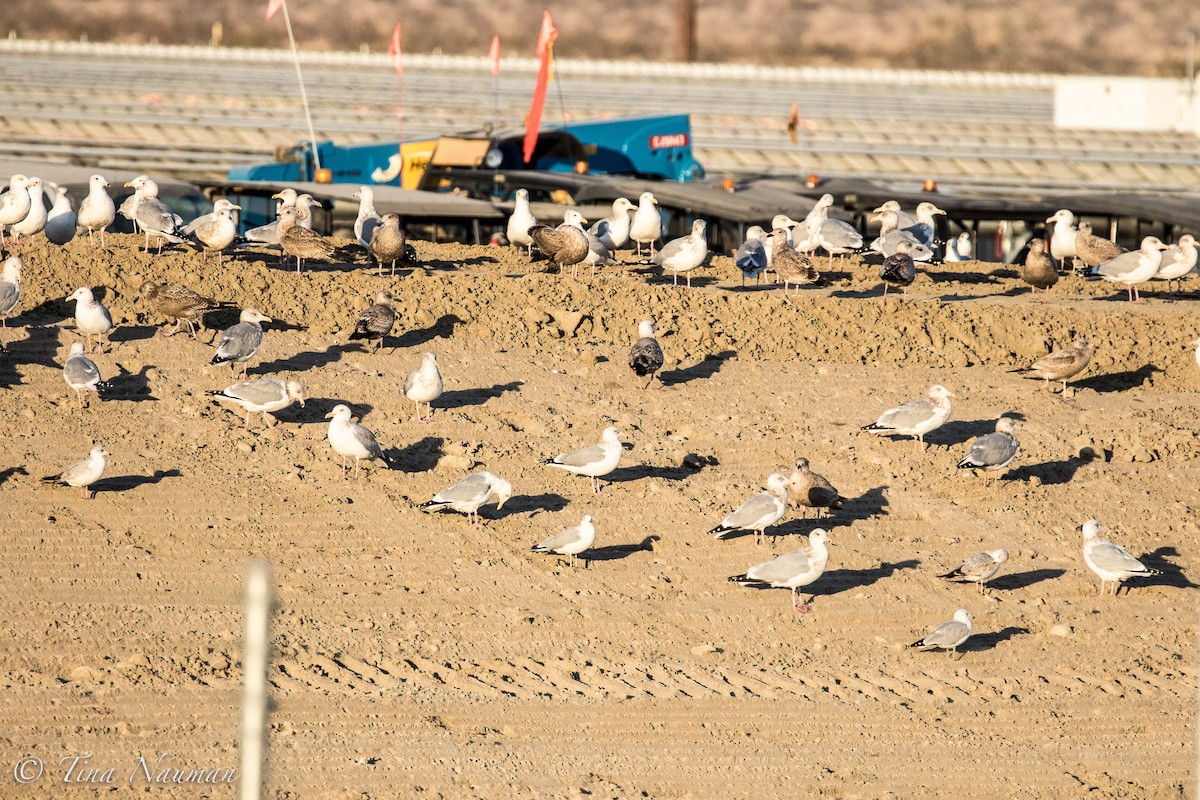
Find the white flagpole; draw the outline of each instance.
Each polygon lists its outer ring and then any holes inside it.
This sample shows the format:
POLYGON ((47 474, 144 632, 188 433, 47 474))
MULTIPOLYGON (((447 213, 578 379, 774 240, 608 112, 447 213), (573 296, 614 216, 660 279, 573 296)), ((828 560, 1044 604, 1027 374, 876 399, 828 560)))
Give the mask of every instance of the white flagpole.
POLYGON ((286 0, 283 0, 281 4, 292 53, 310 138, 310 143, 314 160, 314 168, 319 170, 321 166, 313 124, 307 96, 302 76, 297 47, 290 22, 286 0))

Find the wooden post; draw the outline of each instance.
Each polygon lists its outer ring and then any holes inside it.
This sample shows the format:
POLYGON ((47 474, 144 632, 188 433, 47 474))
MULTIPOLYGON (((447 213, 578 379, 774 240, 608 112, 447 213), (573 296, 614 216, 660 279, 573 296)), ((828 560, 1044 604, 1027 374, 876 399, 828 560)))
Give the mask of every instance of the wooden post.
POLYGON ((694 62, 697 57, 695 22, 695 0, 677 0, 676 60, 683 62, 694 62))

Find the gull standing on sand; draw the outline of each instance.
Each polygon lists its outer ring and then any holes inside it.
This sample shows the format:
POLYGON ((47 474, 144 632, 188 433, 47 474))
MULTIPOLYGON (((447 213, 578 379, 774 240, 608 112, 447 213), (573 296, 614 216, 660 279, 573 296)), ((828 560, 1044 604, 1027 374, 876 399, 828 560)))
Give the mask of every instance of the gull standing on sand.
POLYGON ((798 296, 801 286, 817 284, 820 280, 820 275, 807 255, 797 251, 787 244, 787 229, 777 226, 770 235, 769 246, 772 256, 772 268, 778 281, 783 281, 785 297, 791 284, 796 284, 798 296))
POLYGON ((952 570, 939 576, 953 582, 973 582, 977 584, 980 594, 984 591, 985 585, 998 571, 1003 563, 1007 561, 1009 557, 1008 552, 1002 548, 992 551, 985 551, 974 554, 952 570))
POLYGON ((1016 437, 1018 425, 1016 420, 1009 417, 1002 417, 996 423, 995 432, 978 437, 964 458, 956 465, 960 469, 969 469, 981 471, 986 478, 988 473, 999 473, 1005 469, 1013 462, 1020 443, 1016 437))
POLYGON ((808 613, 812 606, 812 599, 807 603, 799 603, 799 588, 813 584, 823 573, 827 567, 829 553, 826 545, 827 531, 818 528, 809 533, 809 546, 776 557, 768 561, 754 565, 741 575, 731 576, 728 580, 742 585, 765 584, 774 588, 787 588, 791 590, 792 610, 798 614, 808 613))
POLYGON ((531 211, 528 196, 528 190, 522 188, 517 190, 515 197, 515 207, 507 222, 506 232, 507 238, 511 244, 525 247, 527 251, 527 256, 531 257, 533 244, 533 240, 529 233, 530 229, 538 225, 538 221, 531 211))
POLYGON ((767 248, 764 243, 767 239, 767 235, 761 226, 755 225, 749 227, 746 231, 746 238, 734 255, 734 264, 741 271, 743 287, 747 278, 754 279, 759 282, 763 273, 769 265, 767 248))
POLYGON ((89 488, 101 478, 106 468, 108 452, 104 448, 94 447, 87 458, 68 467, 61 475, 43 477, 43 482, 82 488, 84 498, 94 498, 96 492, 89 488))
POLYGON ((0 327, 7 328, 7 319, 14 313, 21 299, 21 274, 23 267, 23 263, 19 256, 14 255, 7 258, 0 273, 0 327))
POLYGON ((567 209, 564 213, 564 222, 554 228, 544 225, 533 225, 528 232, 534 243, 538 248, 554 265, 558 265, 560 275, 565 272, 565 266, 573 266, 573 274, 577 274, 577 265, 585 260, 588 255, 590 245, 583 228, 586 221, 576 209, 567 209))
POLYGON ((1067 380, 1083 371, 1089 364, 1095 349, 1087 339, 1082 337, 1066 348, 1054 351, 1033 362, 1029 367, 1012 370, 1017 373, 1031 373, 1034 378, 1043 378, 1048 386, 1050 380, 1063 381, 1063 393, 1067 391, 1067 380))
POLYGON ((0 196, 0 246, 5 245, 4 228, 22 221, 29 213, 31 205, 31 200, 28 188, 31 179, 21 174, 13 174, 10 179, 8 191, 0 196))
POLYGON ((45 235, 51 243, 61 246, 65 245, 74 238, 77 228, 77 217, 71 204, 69 191, 66 187, 50 184, 54 194, 53 206, 48 213, 44 228, 45 235))
POLYGON ((875 422, 862 428, 864 431, 912 436, 920 449, 925 450, 924 435, 940 427, 949 418, 951 411, 950 398, 955 396, 942 385, 934 385, 929 388, 928 399, 921 398, 907 401, 899 406, 884 412, 875 422))
POLYGON ((80 408, 84 407, 84 392, 94 392, 98 398, 103 399, 104 393, 112 387, 106 382, 102 381, 97 365, 85 356, 83 343, 75 342, 71 345, 68 357, 63 365, 63 376, 68 386, 76 392, 80 408))
POLYGON ((747 500, 731 513, 718 525, 706 532, 719 540, 729 533, 741 530, 752 531, 756 545, 765 542, 764 529, 776 523, 786 514, 788 499, 787 488, 791 482, 787 477, 780 473, 773 473, 768 478, 765 490, 747 500))
POLYGON ((790 477, 791 484, 790 491, 796 496, 798 505, 816 510, 819 517, 830 509, 836 510, 842 508, 843 498, 827 478, 811 471, 808 459, 798 457, 793 473, 790 477))
POLYGON ((224 308, 227 304, 181 286, 163 285, 147 281, 140 286, 139 293, 152 309, 162 315, 175 320, 175 326, 170 331, 160 330, 158 334, 169 337, 177 333, 183 322, 187 322, 189 329, 189 337, 196 339, 196 322, 203 328, 203 313, 224 308))
POLYGON ((141 175, 124 185, 135 189, 132 212, 132 218, 145 234, 145 252, 150 250, 150 239, 152 235, 160 240, 158 247, 159 253, 167 240, 179 244, 183 241, 182 234, 183 220, 158 198, 159 190, 158 184, 147 176, 141 175))
POLYGON ((431 402, 441 396, 444 388, 444 382, 438 366, 436 353, 432 352, 426 352, 419 367, 408 374, 406 378, 403 390, 405 397, 415 402, 417 407, 416 422, 421 423, 428 423, 433 421, 433 414, 431 402), (428 416, 421 416, 421 403, 426 405, 428 412, 428 416))
POLYGON ((227 210, 231 211, 236 210, 240 210, 240 206, 235 204, 226 198, 219 198, 214 203, 212 212, 198 216, 184 226, 181 231, 182 235, 186 236, 190 236, 200 227, 216 220, 219 214, 223 211, 227 210))
POLYGON ((100 246, 105 247, 105 231, 115 221, 116 207, 112 198, 105 189, 111 185, 103 176, 97 174, 91 176, 89 180, 89 192, 82 202, 77 217, 78 226, 88 229, 89 242, 93 241, 93 231, 100 231, 100 246))
POLYGON ((972 245, 969 231, 963 231, 958 237, 947 243, 944 261, 949 262, 963 262, 972 260, 972 245))
POLYGON ((1068 258, 1074 258, 1077 254, 1076 246, 1077 232, 1074 213, 1066 209, 1059 209, 1054 215, 1045 220, 1053 225, 1051 234, 1049 250, 1053 258, 1064 262, 1068 258))
POLYGON ((579 525, 563 530, 531 548, 533 552, 542 553, 550 553, 570 556, 572 566, 574 566, 578 555, 591 547, 595 539, 595 527, 592 515, 585 515, 579 525))
POLYGON ((1076 257, 1089 267, 1095 267, 1128 251, 1126 248, 1112 241, 1093 234, 1091 224, 1085 221, 1080 221, 1076 231, 1076 257))
POLYGON ((1153 279, 1158 280, 1166 280, 1168 284, 1168 291, 1171 291, 1171 285, 1173 281, 1179 283, 1177 291, 1182 291, 1182 278, 1196 269, 1200 244, 1191 234, 1184 234, 1178 241, 1163 253, 1159 269, 1153 279))
MULTIPOLYGON (((277 199, 275 211, 277 218, 266 224, 248 230, 245 234, 246 241, 278 247, 279 243, 278 230, 278 216, 284 207, 290 207, 296 209, 298 194, 294 189, 288 187, 272 195, 272 199, 277 199)), ((297 209, 296 222, 304 227, 311 227, 311 217, 309 212, 302 213, 297 209), (306 224, 305 215, 309 215, 309 220, 306 224)))
POLYGON ((396 318, 392 293, 387 290, 381 290, 376 297, 375 303, 359 315, 355 328, 349 337, 350 340, 364 339, 368 340, 368 346, 371 341, 376 340, 375 351, 379 350, 388 334, 392 331, 396 318))
POLYGON ((508 481, 488 471, 480 471, 469 476, 434 495, 432 499, 419 505, 419 508, 432 512, 448 508, 454 511, 467 515, 471 525, 477 524, 480 518, 479 508, 493 498, 498 500, 497 511, 513 496, 513 487, 508 481))
POLYGON ((640 195, 638 207, 631 221, 630 227, 629 238, 635 242, 637 256, 642 256, 642 244, 649 244, 651 258, 655 251, 654 244, 662 237, 662 220, 657 206, 658 202, 652 193, 648 191, 640 195))
POLYGON ((236 374, 236 364, 241 362, 243 380, 248 372, 248 362, 259 352, 264 336, 260 323, 272 320, 251 307, 241 311, 238 323, 225 330, 220 337, 210 364, 230 363, 231 374, 236 374))
POLYGON ((346 404, 338 404, 324 417, 330 420, 327 437, 333 450, 342 458, 342 475, 344 479, 347 475, 347 459, 354 458, 354 479, 358 480, 360 472, 360 461, 378 459, 387 462, 373 432, 351 419, 351 409, 346 404))
POLYGON ((288 407, 297 401, 303 408, 306 402, 302 385, 296 381, 286 381, 274 378, 261 378, 253 381, 234 384, 222 390, 210 391, 207 394, 220 400, 230 400, 246 411, 245 430, 250 431, 250 419, 252 413, 262 413, 267 428, 273 427, 275 423, 272 413, 288 407))
POLYGON ((211 219, 198 225, 190 233, 184 232, 185 238, 204 253, 206 261, 209 254, 213 252, 217 253, 218 259, 218 266, 222 265, 223 253, 233 242, 237 234, 237 226, 233 217, 233 210, 241 207, 231 204, 232 208, 222 208, 211 215, 211 219))
POLYGON ((888 286, 897 286, 903 289, 903 299, 907 301, 907 287, 915 281, 916 273, 915 264, 912 256, 913 244, 907 241, 899 241, 896 253, 886 258, 880 268, 880 276, 884 283, 883 297, 887 295, 888 286))
POLYGON ((374 195, 372 188, 364 185, 352 194, 353 199, 359 199, 359 210, 353 227, 356 239, 365 248, 370 249, 374 229, 383 221, 373 205, 374 195))
POLYGON ((81 287, 74 292, 67 300, 76 302, 75 318, 77 331, 83 334, 90 350, 91 337, 95 336, 97 340, 96 352, 102 354, 101 336, 106 342, 113 327, 111 315, 106 307, 94 299, 93 291, 89 288, 81 287))
POLYGON ((1059 275, 1053 261, 1046 253, 1046 241, 1038 237, 1029 242, 1027 254, 1020 273, 1021 280, 1030 286, 1033 294, 1038 289, 1042 289, 1045 293, 1059 281, 1059 275))
POLYGON ((612 214, 608 217, 598 221, 589 229, 589 233, 597 237, 602 245, 611 253, 626 245, 630 239, 631 213, 635 208, 630 200, 624 197, 617 197, 612 204, 612 214), (603 224, 607 222, 607 229, 602 233, 603 224))
POLYGON ((701 218, 693 221, 691 233, 687 236, 678 238, 669 242, 657 253, 652 256, 652 262, 662 267, 664 271, 671 270, 673 274, 673 284, 678 285, 678 276, 681 272, 686 274, 688 288, 691 289, 690 272, 704 262, 708 255, 708 248, 705 234, 707 223, 701 218))
POLYGON ((601 443, 568 453, 561 454, 545 461, 544 465, 562 469, 568 472, 589 477, 593 493, 599 494, 601 490, 600 478, 612 473, 619 465, 623 449, 620 430, 615 426, 609 426, 602 432, 601 443))
POLYGON ((649 319, 639 322, 638 333, 639 338, 632 348, 629 355, 629 366, 639 378, 649 376, 644 388, 648 388, 653 381, 656 374, 662 367, 664 363, 664 355, 658 342, 654 335, 656 330, 654 321, 649 319))
POLYGON ((928 248, 932 248, 936 241, 936 224, 935 215, 943 215, 947 213, 932 203, 927 201, 918 204, 916 208, 916 223, 902 229, 911 234, 922 244, 928 248))
POLYGON ((13 236, 14 244, 19 243, 21 235, 32 236, 44 229, 47 217, 47 213, 43 201, 43 183, 38 177, 29 178, 27 190, 30 203, 28 212, 22 220, 10 226, 10 231, 13 236))
MULTIPOLYGON (((601 241, 600 237, 590 230, 584 230, 581 216, 573 215, 568 216, 564 214, 565 221, 580 220, 576 225, 583 232, 588 241, 589 249, 582 263, 591 266, 591 277, 595 276, 596 265, 607 266, 615 264, 608 249, 601 241)), ((607 233, 608 220, 601 220, 593 227, 603 234, 607 233)), ((572 268, 574 274, 578 265, 572 268)))
POLYGON ((280 212, 278 223, 278 231, 279 243, 285 254, 296 258, 297 274, 301 274, 302 264, 305 259, 316 259, 328 260, 334 255, 335 249, 331 242, 316 232, 297 224, 296 208, 284 207, 280 212))
POLYGON ((1101 580, 1099 594, 1103 594, 1106 583, 1112 582, 1114 598, 1118 593, 1122 582, 1131 577, 1161 575, 1160 571, 1148 568, 1125 548, 1099 537, 1101 527, 1097 520, 1091 519, 1083 524, 1082 531, 1084 540, 1083 553, 1085 563, 1101 580))
POLYGON ((1145 236, 1142 241, 1139 250, 1122 254, 1099 265, 1088 277, 1098 277, 1112 283, 1123 285, 1127 290, 1129 302, 1143 303, 1138 290, 1139 285, 1152 279, 1160 269, 1163 252, 1168 247, 1155 236, 1145 236))
POLYGON ((404 258, 407 244, 406 237, 407 231, 401 223, 400 216, 392 211, 384 214, 380 222, 374 226, 369 246, 370 254, 375 258, 377 265, 377 275, 382 275, 382 263, 390 262, 391 276, 395 275, 396 261, 404 258))
POLYGON ((923 650, 938 649, 943 649, 952 655, 960 645, 964 643, 972 634, 972 624, 970 616, 965 609, 959 609, 954 612, 952 620, 940 624, 925 636, 909 645, 923 650))

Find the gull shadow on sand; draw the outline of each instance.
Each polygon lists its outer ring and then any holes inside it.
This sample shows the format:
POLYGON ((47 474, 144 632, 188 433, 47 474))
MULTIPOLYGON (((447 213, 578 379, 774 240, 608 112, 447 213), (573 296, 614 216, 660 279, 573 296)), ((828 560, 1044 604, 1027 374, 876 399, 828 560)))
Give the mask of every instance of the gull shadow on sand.
MULTIPOLYGON (((869 289, 861 290, 838 289, 830 293, 830 298, 860 299, 883 298, 882 289, 884 284, 879 283, 869 289)), ((895 296, 900 297, 901 295, 898 291, 895 296)), ((892 296, 890 290, 888 296, 892 296)))
POLYGON ((264 377, 276 372, 302 372, 312 369, 316 369, 341 360, 343 353, 343 347, 339 345, 332 345, 323 351, 317 350, 303 352, 284 358, 261 362, 254 367, 257 377, 264 377))
POLYGON ((148 371, 152 368, 144 365, 138 373, 129 372, 121 365, 117 363, 118 374, 107 381, 110 387, 107 395, 109 399, 134 402, 153 401, 158 399, 151 394, 149 384, 148 371))
POLYGON ((833 513, 849 516, 853 519, 863 520, 884 515, 889 504, 887 497, 888 486, 882 485, 868 490, 858 497, 844 499, 842 509, 833 513))
POLYGON ((509 392, 517 392, 524 383, 520 381, 515 381, 504 384, 495 384, 490 387, 462 390, 444 391, 438 400, 439 407, 446 409, 454 409, 482 405, 491 399, 500 397, 509 392))
POLYGON ((147 485, 154 485, 167 478, 182 477, 182 473, 177 469, 165 470, 157 470, 151 475, 129 475, 102 479, 93 484, 90 488, 95 492, 126 492, 147 485))
POLYGON ((1037 477, 1043 485, 1060 485, 1070 482, 1080 468, 1090 463, 1089 460, 1074 455, 1065 460, 1044 462, 1040 464, 1024 465, 1007 473, 1007 478, 1011 480, 1026 481, 1033 477, 1037 477))
POLYGON ((962 653, 987 651, 993 649, 998 645, 1021 635, 1025 635, 1030 632, 1028 628, 1013 626, 1008 626, 999 631, 974 634, 957 649, 962 653))
POLYGON ((649 478, 660 478, 667 481, 679 481, 696 474, 697 470, 683 467, 646 465, 637 465, 617 469, 600 480, 609 483, 624 483, 649 478))
MULTIPOLYGON (((375 409, 371 404, 357 403, 350 403, 340 399, 319 397, 308 397, 303 407, 295 404, 278 412, 272 412, 272 416, 277 416, 284 411, 288 412, 290 421, 295 424, 305 425, 314 424, 327 424, 325 417, 337 404, 344 404, 350 407, 353 416, 361 420, 375 409)), ((244 412, 236 404, 229 402, 217 402, 223 407, 229 408, 236 414, 244 416, 244 412)))
POLYGON ((808 589, 815 594, 829 595, 864 588, 890 577, 898 571, 918 568, 921 562, 915 559, 910 559, 893 563, 883 562, 878 567, 858 570, 852 569, 839 569, 825 572, 819 580, 808 589))
POLYGON ((558 512, 566 508, 569 502, 565 497, 556 493, 543 493, 536 495, 514 495, 505 505, 496 518, 506 517, 510 515, 525 514, 531 515, 535 513, 546 512, 558 512))
POLYGON ((644 538, 641 542, 630 544, 619 544, 593 548, 579 555, 579 558, 588 562, 595 561, 608 561, 622 559, 639 552, 653 552, 655 542, 662 538, 658 535, 651 535, 644 538))
POLYGON ((726 361, 736 356, 736 351, 726 350, 719 353, 706 355, 704 359, 698 363, 689 367, 665 372, 660 372, 658 376, 661 383, 665 385, 685 384, 693 380, 710 378, 720 370, 726 361))
POLYGON ((1066 573, 1066 569, 1037 569, 1019 573, 1007 573, 988 581, 985 588, 1008 591, 1027 588, 1043 581, 1057 579, 1066 573))
MULTIPOLYGON (((58 337, 60 328, 52 327, 27 327, 27 338, 7 342, 4 350, 0 352, 0 387, 16 386, 22 383, 21 371, 17 368, 26 365, 33 365, 56 369, 61 369, 61 365, 56 359, 59 344, 58 337)), ((9 328, 10 333, 16 329, 9 328)))
POLYGON ((0 487, 14 476, 17 475, 27 476, 29 474, 26 468, 22 466, 16 466, 0 470, 0 487))
POLYGON ((424 472, 434 469, 444 452, 443 447, 445 440, 440 437, 426 437, 402 448, 392 448, 385 451, 385 459, 392 469, 397 469, 409 473, 424 472))
POLYGON ((157 335, 159 328, 151 325, 120 325, 113 328, 108 336, 108 340, 114 348, 127 343, 151 340, 157 335))
POLYGON ((1121 392, 1140 387, 1155 373, 1163 371, 1152 364, 1147 364, 1135 370, 1090 377, 1072 382, 1072 385, 1076 388, 1090 389, 1099 393, 1121 392))
POLYGON ((1167 560, 1171 557, 1178 557, 1179 553, 1175 547, 1168 546, 1159 548, 1138 558, 1144 565, 1151 569, 1158 570, 1161 574, 1146 582, 1158 585, 1164 585, 1179 588, 1200 588, 1200 584, 1196 584, 1186 577, 1181 567, 1167 560))
POLYGON ((940 296, 936 298, 943 302, 961 302, 975 300, 979 300, 988 297, 1016 297, 1024 294, 1028 294, 1028 289, 1023 287, 1014 287, 1002 292, 993 292, 985 294, 976 295, 958 294, 949 294, 940 296))
POLYGON ((419 346, 439 337, 448 338, 452 335, 456 326, 464 324, 464 320, 453 314, 445 314, 428 327, 406 331, 398 337, 394 346, 396 348, 405 348, 419 346))

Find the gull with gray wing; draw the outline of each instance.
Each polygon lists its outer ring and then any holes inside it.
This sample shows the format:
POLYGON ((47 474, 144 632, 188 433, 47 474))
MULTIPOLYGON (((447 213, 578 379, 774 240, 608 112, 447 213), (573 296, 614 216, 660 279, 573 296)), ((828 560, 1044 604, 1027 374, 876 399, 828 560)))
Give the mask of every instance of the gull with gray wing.
POLYGON ((480 518, 479 508, 492 499, 497 499, 497 511, 513 496, 513 487, 508 481, 488 471, 480 471, 469 476, 434 495, 432 499, 421 504, 419 508, 432 512, 449 508, 454 511, 467 515, 471 525, 477 524, 480 518))
POLYGON ((740 585, 763 584, 775 588, 787 588, 791 590, 792 610, 798 614, 808 613, 812 606, 812 599, 807 603, 799 603, 799 588, 813 584, 823 574, 827 566, 829 553, 826 544, 827 532, 819 528, 809 533, 809 546, 778 556, 768 561, 752 566, 742 575, 732 576, 728 579, 740 585))

